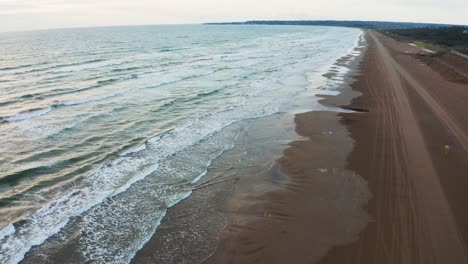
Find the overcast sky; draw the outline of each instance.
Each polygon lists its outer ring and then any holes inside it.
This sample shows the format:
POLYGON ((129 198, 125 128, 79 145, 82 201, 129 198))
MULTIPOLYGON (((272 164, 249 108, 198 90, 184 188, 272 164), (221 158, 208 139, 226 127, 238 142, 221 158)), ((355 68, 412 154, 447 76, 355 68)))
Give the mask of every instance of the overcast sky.
POLYGON ((279 19, 308 19, 313 20, 326 19, 349 20, 364 20, 426 22, 461 24, 468 24, 468 0, 0 0, 0 31, 12 31, 51 28, 122 25, 159 24, 178 24, 210 22, 279 19))

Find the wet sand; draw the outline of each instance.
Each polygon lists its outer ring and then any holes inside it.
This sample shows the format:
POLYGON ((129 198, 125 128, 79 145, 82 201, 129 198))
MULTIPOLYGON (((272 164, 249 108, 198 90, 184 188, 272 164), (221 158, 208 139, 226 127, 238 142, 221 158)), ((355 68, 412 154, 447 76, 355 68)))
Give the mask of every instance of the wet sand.
MULTIPOLYGON (((295 114, 294 120, 296 133, 301 136, 301 140, 290 142, 278 161, 279 171, 287 176, 288 180, 284 187, 265 193, 250 193, 246 195, 234 195, 226 206, 232 210, 227 216, 228 224, 219 237, 219 241, 216 251, 203 263, 316 263, 326 255, 332 248, 349 244, 358 240, 360 234, 372 219, 364 209, 372 195, 364 178, 347 168, 347 159, 353 148, 353 141, 345 124, 345 120, 337 111, 312 111, 295 114)), ((337 96, 321 95, 321 104, 344 108, 357 94, 347 85, 354 81, 353 76, 357 74, 356 69, 347 75, 345 81, 336 89, 341 93, 337 96)), ((338 60, 335 65, 355 68, 357 61, 349 55, 338 60)), ((325 75, 330 81, 339 78, 338 74, 333 69, 325 75)))
POLYGON ((339 123, 337 114, 332 112, 310 112, 296 115, 296 131, 307 139, 290 143, 279 162, 281 171, 287 175, 289 180, 286 187, 263 194, 234 195, 228 206, 234 209, 228 216, 228 226, 221 234, 217 250, 206 263, 312 263, 323 257, 332 247, 347 244, 357 240, 358 236, 370 219, 363 209, 370 196, 366 183, 360 176, 345 168, 346 158, 352 148, 352 142, 348 136, 346 128, 339 123))
POLYGON ((169 210, 157 232, 135 257, 133 263, 227 263, 264 262, 283 263, 290 258, 299 263, 303 260, 319 260, 333 247, 350 243, 358 239, 358 235, 371 219, 363 208, 371 196, 366 182, 362 177, 345 168, 347 158, 353 147, 353 142, 337 111, 359 94, 347 86, 356 72, 352 71, 343 83, 340 67, 355 68, 358 62, 352 55, 340 59, 325 76, 331 82, 325 87, 319 87, 319 91, 336 93, 341 92, 338 96, 320 95, 332 111, 319 111, 303 112, 317 107, 316 91, 302 97, 292 106, 295 110, 252 121, 240 137, 233 150, 229 151, 213 162, 202 182, 190 197, 169 210), (332 83, 341 85, 336 88, 332 83))
MULTIPOLYGON (((283 263, 289 258, 318 260, 334 246, 347 244, 356 240, 371 218, 363 209, 370 196, 365 179, 346 169, 346 159, 353 147, 353 142, 337 111, 344 105, 349 104, 351 99, 359 94, 348 87, 342 81, 341 67, 349 67, 348 63, 353 62, 353 69, 358 61, 352 56, 346 56, 338 61, 326 77, 331 82, 325 87, 318 87, 318 91, 335 93, 339 90, 340 96, 322 96, 324 101, 329 101, 330 110, 304 112, 313 109, 327 109, 317 102, 316 91, 304 95, 295 102, 290 111, 251 121, 240 134, 234 149, 225 153, 211 164, 206 175, 191 196, 170 209, 155 234, 133 259, 131 263, 213 263, 274 262, 276 257, 283 263), (278 247, 285 247, 288 242, 290 251, 278 250, 278 247), (313 256, 306 256, 313 248, 313 256), (278 255, 282 252, 291 252, 285 255, 278 255), (302 232, 305 230, 314 230, 314 232, 302 232)), ((352 81, 352 77, 346 77, 347 81, 352 81)))
POLYGON ((283 187, 287 179, 279 170, 275 160, 281 157, 282 152, 288 145, 291 139, 295 139, 293 116, 280 114, 276 114, 247 124, 239 124, 242 128, 234 149, 228 151, 214 161, 209 167, 207 173, 188 198, 182 201, 168 211, 157 231, 151 239, 138 253, 133 259, 131 263, 200 263, 210 256, 217 247, 219 233, 227 226, 227 215, 236 210, 229 205, 234 195, 246 197, 248 201, 249 195, 264 193, 274 189, 283 187), (267 141, 271 144, 262 144, 267 141))

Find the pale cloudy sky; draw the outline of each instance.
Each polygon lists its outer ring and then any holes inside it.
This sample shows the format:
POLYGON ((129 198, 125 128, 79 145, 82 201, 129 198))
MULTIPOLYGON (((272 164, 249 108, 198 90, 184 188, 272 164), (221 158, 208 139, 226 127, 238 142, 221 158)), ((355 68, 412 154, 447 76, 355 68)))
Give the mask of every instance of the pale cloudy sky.
POLYGON ((53 28, 119 25, 161 24, 177 24, 210 22, 279 19, 291 20, 298 19, 376 20, 395 21, 427 22, 461 24, 468 24, 468 0, 0 0, 0 31, 10 31, 53 28))

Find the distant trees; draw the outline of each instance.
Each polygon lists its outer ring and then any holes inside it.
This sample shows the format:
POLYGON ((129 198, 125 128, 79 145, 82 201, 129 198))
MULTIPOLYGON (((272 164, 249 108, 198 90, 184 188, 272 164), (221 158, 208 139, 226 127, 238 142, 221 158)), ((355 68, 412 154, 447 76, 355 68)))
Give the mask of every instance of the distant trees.
POLYGON ((421 41, 435 45, 442 46, 458 50, 459 51, 468 54, 468 35, 466 32, 468 28, 463 26, 449 26, 451 27, 446 27, 430 28, 426 27, 420 28, 414 28, 398 29, 386 30, 389 34, 401 36, 409 39, 421 41))
POLYGON ((360 28, 373 29, 386 29, 409 28, 415 28, 426 27, 430 28, 439 27, 444 27, 451 26, 444 24, 422 23, 400 22, 369 21, 349 21, 327 20, 253 20, 255 21, 237 22, 215 23, 206 23, 208 24, 249 25, 300 25, 305 26, 309 25, 322 26, 352 27, 360 28))

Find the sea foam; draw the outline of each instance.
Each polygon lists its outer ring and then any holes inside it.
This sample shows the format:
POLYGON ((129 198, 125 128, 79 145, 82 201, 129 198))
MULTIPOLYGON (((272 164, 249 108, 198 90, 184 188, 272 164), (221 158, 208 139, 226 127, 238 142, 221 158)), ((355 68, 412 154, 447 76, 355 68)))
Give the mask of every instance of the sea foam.
MULTIPOLYGON (((83 136, 110 135, 90 144, 109 146, 106 141, 112 141, 119 150, 132 138, 149 138, 144 143, 109 158, 98 164, 90 164, 93 168, 75 179, 35 191, 47 200, 41 202, 38 210, 25 213, 22 221, 10 224, 0 231, 0 263, 31 262, 35 254, 45 257, 60 251, 71 239, 78 245, 74 252, 90 263, 127 263, 155 232, 167 209, 189 196, 194 186, 206 173, 211 162, 226 151, 232 148, 236 138, 249 121, 278 112, 287 105, 292 104, 297 96, 314 86, 311 78, 311 85, 286 85, 282 82, 293 75, 303 79, 310 72, 323 75, 323 66, 332 63, 349 49, 359 32, 354 29, 300 27, 288 28, 275 27, 267 30, 260 28, 238 31, 234 28, 222 29, 236 32, 225 36, 229 41, 217 41, 204 35, 205 30, 215 30, 216 34, 226 34, 213 27, 191 32, 194 44, 188 48, 161 52, 162 47, 152 47, 156 39, 146 39, 151 45, 141 48, 127 47, 146 64, 134 68, 124 66, 135 57, 122 58, 128 53, 117 54, 99 50, 99 54, 113 57, 102 61, 83 58, 75 66, 65 63, 36 79, 48 85, 70 85, 70 90, 83 88, 78 80, 91 80, 96 72, 111 81, 125 68, 125 74, 145 68, 148 72, 138 72, 138 78, 102 84, 100 93, 88 90, 78 91, 73 97, 65 94, 53 106, 11 116, 10 122, 49 126, 60 121, 64 127, 72 120, 77 129, 57 130, 61 134, 22 147, 16 154, 38 150, 31 147, 60 147, 63 142, 81 140, 83 136), (117 114, 110 114, 117 104, 122 106, 117 114), (71 71, 59 78, 55 71, 71 71), (77 234, 71 235, 74 230, 81 230, 77 234), (49 252, 47 247, 58 247, 49 252), (65 243, 55 243, 62 239, 65 243)), ((172 38, 172 28, 164 42, 176 41, 171 45, 187 47, 186 39, 172 38)), ((20 136, 34 131, 18 125, 20 136)), ((0 126, 1 135, 11 135, 3 129, 14 126, 0 126)), ((116 36, 99 34, 97 41, 116 36)), ((134 38, 146 38, 152 34, 138 34, 134 38)), ((27 80, 17 80, 31 86, 27 80)), ((78 147, 70 151, 84 151, 78 147)), ((16 107, 14 103, 5 107, 16 107)))

